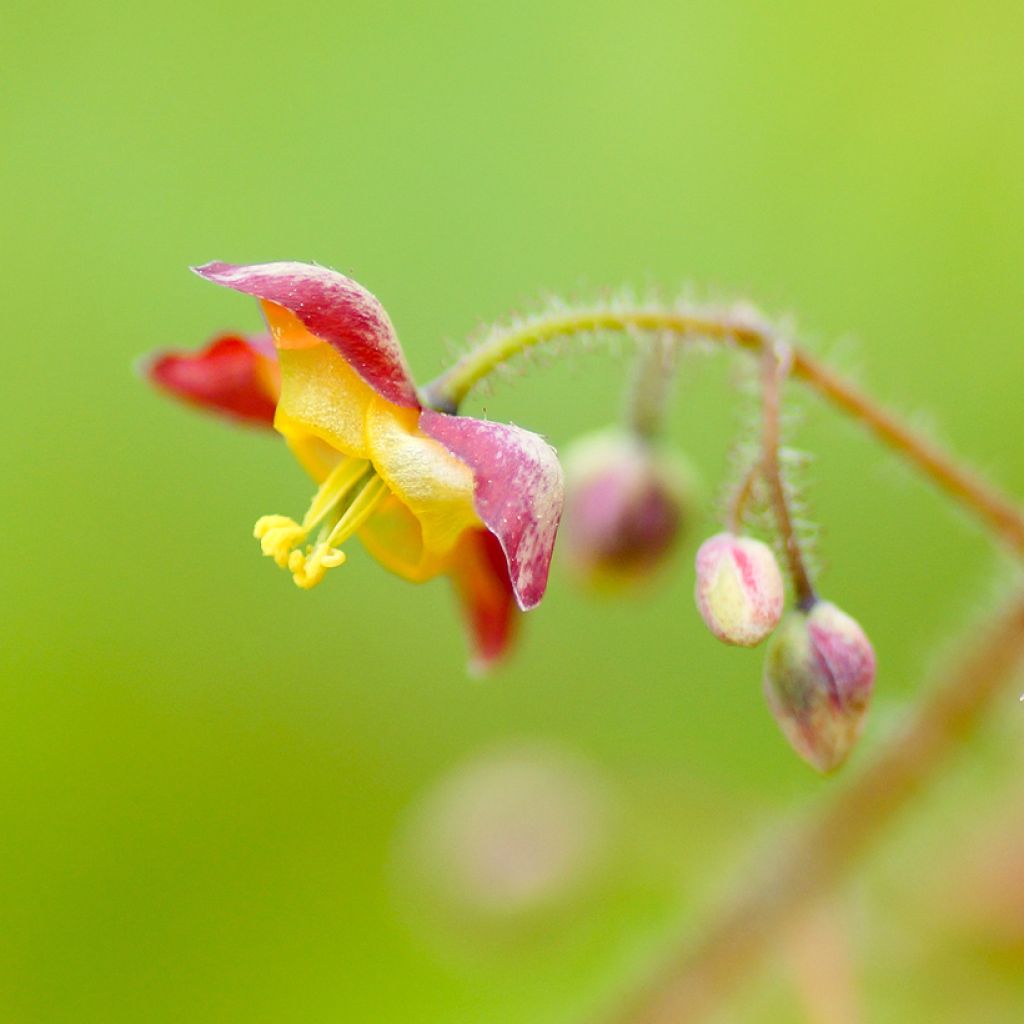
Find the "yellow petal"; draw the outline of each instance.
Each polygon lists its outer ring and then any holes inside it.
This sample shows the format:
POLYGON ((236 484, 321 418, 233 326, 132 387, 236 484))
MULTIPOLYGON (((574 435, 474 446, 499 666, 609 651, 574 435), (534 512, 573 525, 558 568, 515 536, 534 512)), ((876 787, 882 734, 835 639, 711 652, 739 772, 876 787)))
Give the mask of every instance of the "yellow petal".
POLYGON ((370 520, 363 526, 358 535, 364 546, 374 558, 388 570, 411 582, 420 583, 430 579, 447 569, 448 559, 427 552, 423 545, 422 532, 419 522, 409 509, 395 496, 391 494, 378 508, 370 520))
POLYGON ((440 444, 418 432, 419 411, 399 407, 375 395, 369 406, 366 421, 366 443, 370 458, 390 489, 408 508, 420 523, 423 544, 428 552, 442 555, 449 552, 465 529, 482 525, 474 507, 474 479, 470 469, 440 444))
MULTIPOLYGON (((319 438, 341 453, 357 458, 369 458, 364 425, 371 402, 378 398, 376 394, 329 344, 318 343, 310 347, 280 349, 281 377, 281 394, 275 418, 275 428, 293 443, 311 435, 319 438)), ((300 454, 300 461, 307 462, 300 454)))

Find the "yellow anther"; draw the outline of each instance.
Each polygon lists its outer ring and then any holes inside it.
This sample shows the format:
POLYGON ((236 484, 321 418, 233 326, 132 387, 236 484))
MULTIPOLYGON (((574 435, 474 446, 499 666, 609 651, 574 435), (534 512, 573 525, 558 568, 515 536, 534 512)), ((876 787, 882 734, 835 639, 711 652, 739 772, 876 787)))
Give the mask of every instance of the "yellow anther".
POLYGON ((264 554, 273 558, 278 565, 283 568, 288 564, 291 549, 305 538, 307 531, 292 519, 279 515, 267 515, 258 520, 254 528, 254 536, 261 540, 261 548, 264 554))

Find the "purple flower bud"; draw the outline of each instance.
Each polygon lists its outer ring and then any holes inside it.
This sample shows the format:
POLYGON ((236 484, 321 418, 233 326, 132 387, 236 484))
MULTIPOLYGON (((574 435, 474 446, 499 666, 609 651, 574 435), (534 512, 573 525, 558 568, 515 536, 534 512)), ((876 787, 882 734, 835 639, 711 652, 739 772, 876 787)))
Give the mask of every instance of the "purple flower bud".
POLYGON ((607 588, 634 584, 647 578, 667 561, 681 534, 691 503, 691 473, 681 456, 622 430, 612 429, 577 440, 566 455, 566 498, 560 536, 562 551, 571 570, 587 584, 607 588))
POLYGON ((817 601, 809 611, 797 610, 789 614, 767 650, 764 678, 765 695, 773 715, 795 751, 821 773, 832 772, 846 760, 860 733, 872 692, 877 664, 872 646, 859 624, 829 601, 817 601))
POLYGON ((747 647, 755 646, 771 633, 781 620, 784 606, 784 584, 776 558, 769 546, 753 538, 721 533, 706 540, 697 553, 695 596, 698 609, 707 626, 716 637, 726 643, 747 647))

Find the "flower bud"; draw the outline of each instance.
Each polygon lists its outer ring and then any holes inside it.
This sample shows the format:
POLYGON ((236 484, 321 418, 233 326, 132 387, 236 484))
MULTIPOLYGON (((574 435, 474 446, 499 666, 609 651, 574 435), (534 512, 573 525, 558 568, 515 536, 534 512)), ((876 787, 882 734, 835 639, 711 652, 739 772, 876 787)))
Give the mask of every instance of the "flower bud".
POLYGON ((809 611, 797 610, 789 614, 767 650, 763 687, 770 708, 787 739, 799 755, 822 773, 832 772, 846 760, 860 733, 874 683, 876 660, 872 645, 857 622, 828 601, 817 601, 809 611))
POLYGON ((753 538, 721 533, 706 540, 697 553, 695 596, 698 609, 707 626, 716 637, 726 643, 747 647, 756 646, 775 629, 781 619, 784 606, 784 583, 775 555, 768 545, 753 538))
POLYGON ((647 578, 667 561, 679 538, 689 512, 692 474, 681 456, 627 432, 612 429, 577 440, 566 455, 566 497, 561 529, 562 549, 571 570, 587 584, 607 588, 634 584, 647 578))

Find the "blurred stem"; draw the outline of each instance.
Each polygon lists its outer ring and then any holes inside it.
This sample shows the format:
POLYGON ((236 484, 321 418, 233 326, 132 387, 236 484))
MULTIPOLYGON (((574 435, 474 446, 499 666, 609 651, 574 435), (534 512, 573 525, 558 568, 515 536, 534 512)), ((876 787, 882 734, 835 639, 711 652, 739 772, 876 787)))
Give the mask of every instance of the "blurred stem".
POLYGON ((736 488, 730 501, 726 516, 726 527, 734 536, 743 533, 743 521, 747 507, 754 494, 754 489, 757 479, 761 472, 761 464, 759 460, 753 462, 747 469, 736 488))
MULTIPOLYGON (((643 307, 627 308, 616 305, 539 317, 522 326, 496 331, 423 390, 424 403, 436 409, 455 411, 475 385, 507 361, 536 346, 581 335, 614 332, 659 334, 681 340, 699 338, 759 353, 774 342, 769 328, 742 319, 712 314, 679 312, 671 308, 643 307)), ((1020 556, 1024 556, 1024 515, 1014 503, 971 469, 959 463, 928 438, 910 428, 898 418, 803 350, 793 347, 791 373, 842 412, 865 426, 875 437, 916 468, 1020 556)))
POLYGON ((648 440, 652 440, 660 435, 664 429, 679 347, 675 339, 664 335, 639 339, 632 379, 627 390, 625 414, 626 423, 632 432, 648 440))
POLYGON ((781 393, 784 379, 788 374, 791 362, 789 348, 772 341, 764 346, 762 358, 762 446, 760 468, 767 486, 775 521, 782 541, 797 604, 804 609, 810 608, 817 598, 793 524, 779 458, 781 393))
POLYGON ((689 1024, 706 1018, 763 960, 784 933, 821 896, 838 883, 897 814, 937 775, 954 749, 973 732, 1005 683, 1024 665, 1024 592, 1019 592, 982 628, 971 631, 978 637, 971 649, 951 668, 911 714, 903 729, 891 737, 861 775, 795 831, 774 856, 761 857, 761 869, 746 874, 743 889, 713 920, 701 938, 681 950, 623 1011, 609 1019, 615 1024, 689 1024))

